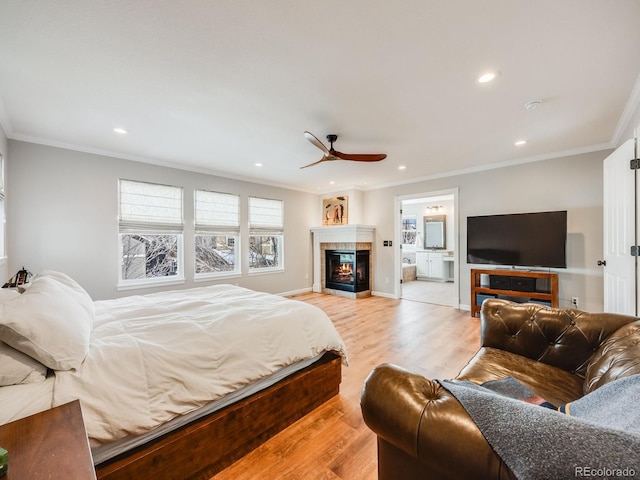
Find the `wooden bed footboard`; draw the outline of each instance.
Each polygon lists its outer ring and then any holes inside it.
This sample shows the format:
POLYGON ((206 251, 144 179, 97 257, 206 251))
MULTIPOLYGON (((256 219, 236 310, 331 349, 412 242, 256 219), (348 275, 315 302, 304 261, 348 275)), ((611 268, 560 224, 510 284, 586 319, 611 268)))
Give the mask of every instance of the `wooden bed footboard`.
POLYGON ((266 389, 210 415, 184 426, 132 451, 96 466, 97 478, 103 480, 128 480, 136 478, 152 478, 156 480, 172 480, 176 479, 203 480, 208 479, 317 407, 339 393, 341 378, 341 357, 329 352, 313 364, 266 389))

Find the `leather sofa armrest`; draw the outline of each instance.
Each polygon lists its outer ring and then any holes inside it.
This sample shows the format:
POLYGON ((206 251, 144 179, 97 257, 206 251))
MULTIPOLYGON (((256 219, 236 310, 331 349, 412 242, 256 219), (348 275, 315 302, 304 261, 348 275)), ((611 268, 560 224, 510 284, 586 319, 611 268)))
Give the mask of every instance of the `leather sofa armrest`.
POLYGON ((583 312, 579 310, 564 308, 553 308, 531 303, 520 304, 500 299, 487 299, 483 304, 481 310, 481 346, 496 348, 551 365, 584 377, 590 358, 605 340, 620 327, 637 320, 636 317, 617 314, 583 312))
POLYGON ((384 364, 375 368, 366 379, 361 398, 361 405, 364 421, 380 438, 401 450, 419 463, 435 478, 443 479, 468 478, 487 478, 510 479, 514 478, 511 472, 494 452, 460 403, 438 383, 390 364, 384 364))

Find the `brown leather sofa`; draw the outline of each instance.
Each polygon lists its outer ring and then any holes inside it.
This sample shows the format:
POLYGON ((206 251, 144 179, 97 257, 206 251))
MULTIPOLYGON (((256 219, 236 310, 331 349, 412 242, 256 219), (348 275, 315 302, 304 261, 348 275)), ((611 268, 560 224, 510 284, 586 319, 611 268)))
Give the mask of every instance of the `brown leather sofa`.
MULTIPOLYGON (((534 392, 555 405, 560 405, 577 399, 611 381, 640 372, 640 320, 636 317, 613 314, 592 314, 570 309, 549 308, 534 304, 516 304, 505 300, 491 299, 484 302, 481 312, 481 348, 455 378, 479 383, 513 376, 534 392)), ((366 423, 378 436, 378 480, 404 479, 514 479, 514 475, 492 449, 460 403, 438 383, 390 364, 383 364, 373 370, 365 382, 361 399, 362 414, 366 423)))

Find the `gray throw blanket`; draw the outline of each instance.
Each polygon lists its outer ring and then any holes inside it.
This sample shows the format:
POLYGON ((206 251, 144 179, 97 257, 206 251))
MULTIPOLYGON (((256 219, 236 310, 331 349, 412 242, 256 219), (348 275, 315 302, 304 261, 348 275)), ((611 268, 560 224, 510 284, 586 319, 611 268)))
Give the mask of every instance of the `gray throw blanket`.
POLYGON ((465 381, 440 381, 441 385, 456 397, 477 425, 490 445, 519 479, 524 480, 590 478, 640 478, 640 375, 633 375, 607 384, 568 405, 569 415, 547 408, 527 403, 520 400, 532 395, 528 389, 513 378, 489 382, 482 387, 465 381))

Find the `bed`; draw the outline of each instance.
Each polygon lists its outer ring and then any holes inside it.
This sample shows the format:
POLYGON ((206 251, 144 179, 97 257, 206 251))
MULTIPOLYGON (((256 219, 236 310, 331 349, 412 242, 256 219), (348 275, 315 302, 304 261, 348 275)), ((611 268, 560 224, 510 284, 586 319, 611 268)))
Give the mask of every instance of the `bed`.
POLYGON ((23 294, 4 290, 0 296, 0 370, 0 409, 0 423, 5 423, 79 398, 99 479, 143 478, 208 478, 339 392, 342 365, 347 363, 346 348, 330 319, 319 309, 306 303, 230 285, 219 285, 93 302, 79 284, 60 272, 45 271, 38 274, 23 294))

